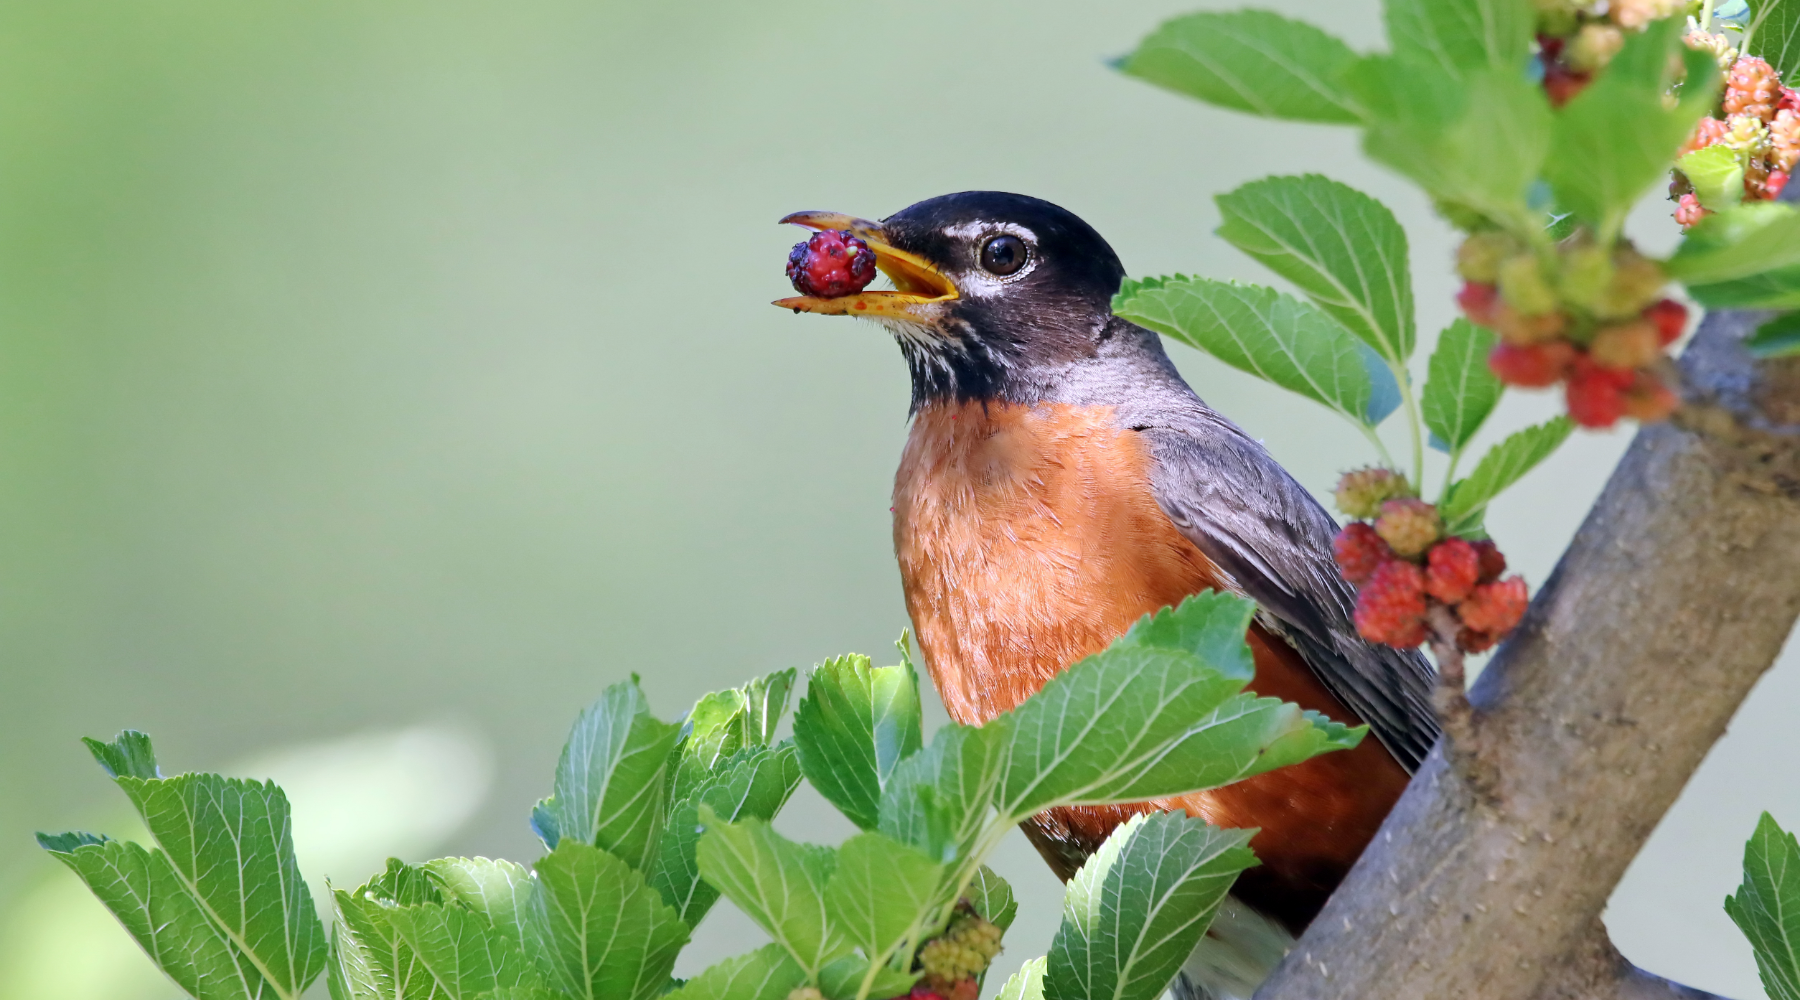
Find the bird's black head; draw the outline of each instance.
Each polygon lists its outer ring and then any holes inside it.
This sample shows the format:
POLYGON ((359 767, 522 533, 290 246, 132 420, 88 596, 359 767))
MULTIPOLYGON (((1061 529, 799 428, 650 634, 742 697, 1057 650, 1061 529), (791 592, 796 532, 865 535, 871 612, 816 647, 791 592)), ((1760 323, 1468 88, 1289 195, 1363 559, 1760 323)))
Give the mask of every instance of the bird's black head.
POLYGON ((1093 356, 1111 330, 1110 302, 1125 274, 1116 254, 1093 228, 1068 211, 1040 199, 1000 192, 964 192, 921 201, 877 223, 833 213, 802 212, 783 219, 814 229, 846 229, 871 244, 879 268, 893 280, 895 291, 871 291, 830 299, 802 296, 775 303, 798 311, 864 316, 886 326, 898 340, 912 373, 915 406, 935 400, 1000 400, 1035 403, 1047 372, 1093 356))

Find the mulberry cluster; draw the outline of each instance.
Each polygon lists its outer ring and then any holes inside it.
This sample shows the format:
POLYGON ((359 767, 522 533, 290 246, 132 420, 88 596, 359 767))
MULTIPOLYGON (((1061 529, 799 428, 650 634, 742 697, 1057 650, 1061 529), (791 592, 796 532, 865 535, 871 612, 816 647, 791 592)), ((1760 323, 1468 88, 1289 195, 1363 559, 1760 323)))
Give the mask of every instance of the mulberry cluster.
POLYGON ((1579 236, 1563 242, 1548 261, 1503 231, 1485 230, 1471 234, 1458 249, 1457 270, 1466 281, 1457 299, 1469 320, 1494 330, 1502 341, 1490 352, 1489 366, 1505 384, 1522 387, 1550 387, 1564 382, 1570 416, 1585 427, 1608 428, 1623 416, 1649 423, 1663 419, 1677 406, 1677 397, 1654 369, 1668 346, 1681 336, 1688 320, 1685 306, 1660 294, 1667 280, 1660 266, 1623 242, 1609 254, 1579 236))
MULTIPOLYGON (((958 910, 943 934, 926 943, 919 951, 917 962, 926 974, 919 984, 945 1000, 958 1000, 966 982, 969 997, 974 998, 977 985, 977 977, 986 970, 1001 950, 1002 929, 980 917, 964 903, 958 910)), ((916 986, 914 1000, 924 1000, 916 986)))
POLYGON ((1339 481, 1338 502, 1343 512, 1362 519, 1347 524, 1333 540, 1334 556, 1346 579, 1359 589, 1353 617, 1359 634, 1365 639, 1398 647, 1415 647, 1430 637, 1428 620, 1433 604, 1450 608, 1459 627, 1454 642, 1469 653, 1485 651, 1517 625, 1529 600, 1525 582, 1517 575, 1501 580, 1507 562, 1492 540, 1472 541, 1446 534, 1438 510, 1411 494, 1403 475, 1373 467, 1348 473, 1339 481))
MULTIPOLYGON (((1782 192, 1800 155, 1800 92, 1783 86, 1775 69, 1762 58, 1740 55, 1729 49, 1730 60, 1726 65, 1726 84, 1717 115, 1701 118, 1681 151, 1682 155, 1719 145, 1731 150, 1743 175, 1743 199, 1753 201, 1774 199, 1782 192)), ((1670 198, 1677 202, 1675 217, 1684 227, 1692 226, 1710 213, 1689 179, 1677 168, 1670 189, 1670 198)), ((1715 52, 1724 44, 1723 36, 1708 35, 1695 29, 1686 36, 1689 46, 1715 52)))
POLYGON ((1685 6, 1684 0, 1614 0, 1602 5, 1583 0, 1538 0, 1536 29, 1545 90, 1553 105, 1561 106, 1580 92, 1623 47, 1626 33, 1640 31, 1652 21, 1672 16, 1685 6))

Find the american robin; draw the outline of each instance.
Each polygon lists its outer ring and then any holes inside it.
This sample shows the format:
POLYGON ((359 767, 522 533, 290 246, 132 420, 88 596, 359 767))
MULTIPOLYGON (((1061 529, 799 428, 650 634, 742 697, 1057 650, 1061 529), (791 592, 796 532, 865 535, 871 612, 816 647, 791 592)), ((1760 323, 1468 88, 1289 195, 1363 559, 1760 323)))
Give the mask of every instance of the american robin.
POLYGON ((1147 809, 1181 809, 1221 826, 1261 828, 1251 843, 1262 863, 1239 878, 1231 900, 1186 969, 1190 991, 1202 996, 1246 996, 1314 916, 1369 841, 1440 732, 1430 702, 1433 672, 1422 654, 1364 642, 1350 621, 1354 594, 1331 558, 1335 521, 1256 441, 1203 402, 1177 372, 1154 333, 1112 315, 1110 303, 1126 272, 1110 245, 1079 217, 1040 199, 998 192, 963 192, 919 202, 878 223, 833 213, 801 212, 782 220, 818 230, 846 230, 867 242, 896 290, 779 300, 794 311, 870 317, 892 332, 911 371, 911 425, 894 486, 894 540, 907 604, 926 665, 952 718, 978 724, 1014 707, 1066 666, 1105 647, 1139 618, 1209 587, 1248 595, 1260 606, 1246 637, 1256 661, 1253 689, 1373 730, 1378 740, 1208 792, 1145 804, 1052 810, 1026 822, 1025 832, 1058 876, 1066 881, 1119 823, 1147 809))

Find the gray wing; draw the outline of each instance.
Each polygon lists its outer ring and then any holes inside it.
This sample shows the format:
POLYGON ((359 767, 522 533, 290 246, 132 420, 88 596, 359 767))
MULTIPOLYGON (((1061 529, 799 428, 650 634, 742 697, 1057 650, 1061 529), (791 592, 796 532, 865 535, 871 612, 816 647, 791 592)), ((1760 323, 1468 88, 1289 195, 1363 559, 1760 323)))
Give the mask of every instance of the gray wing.
POLYGON ((1337 525, 1320 506, 1258 443, 1204 405, 1175 419, 1138 427, 1148 437, 1154 462, 1152 480, 1158 502, 1179 529, 1219 567, 1243 593, 1259 602, 1262 622, 1292 643, 1326 687, 1365 722, 1408 772, 1415 771, 1438 737, 1439 727, 1430 699, 1435 673, 1420 650, 1402 650, 1361 640, 1351 620, 1355 592, 1341 577, 1330 550, 1337 525))

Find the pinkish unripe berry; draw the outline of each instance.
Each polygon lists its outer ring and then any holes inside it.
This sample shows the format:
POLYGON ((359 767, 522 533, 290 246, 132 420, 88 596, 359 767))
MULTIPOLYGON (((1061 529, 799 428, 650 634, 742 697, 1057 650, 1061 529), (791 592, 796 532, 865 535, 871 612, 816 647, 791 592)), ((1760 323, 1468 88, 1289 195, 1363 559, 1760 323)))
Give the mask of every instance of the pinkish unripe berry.
POLYGON ((1381 512, 1375 523, 1375 530, 1399 556, 1410 559, 1423 554, 1442 535, 1442 520, 1435 506, 1416 498, 1400 498, 1382 503, 1381 512))
POLYGON ((1753 56, 1742 56, 1734 62, 1727 76, 1722 105, 1726 113, 1733 116, 1742 115, 1753 116, 1766 122, 1774 117, 1776 105, 1780 98, 1780 87, 1776 72, 1770 64, 1761 58, 1753 56))

